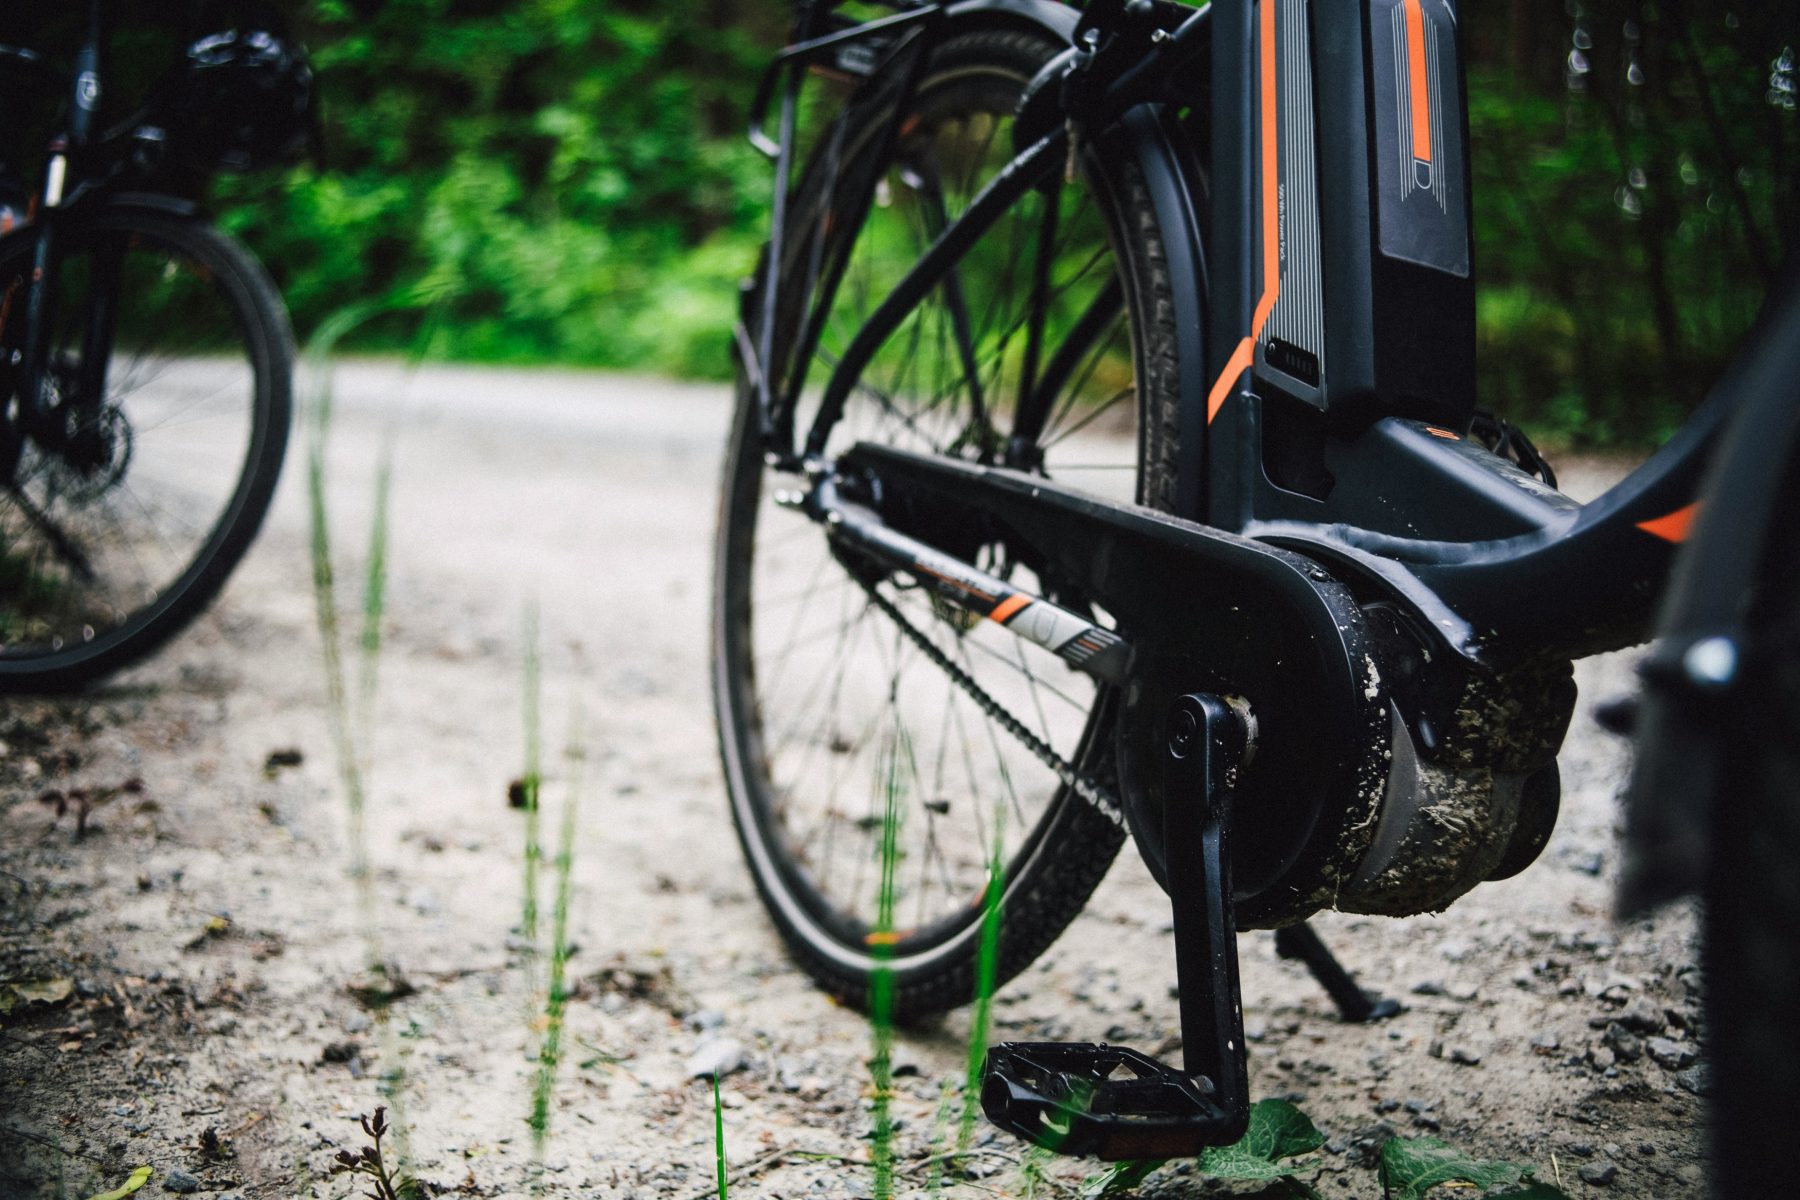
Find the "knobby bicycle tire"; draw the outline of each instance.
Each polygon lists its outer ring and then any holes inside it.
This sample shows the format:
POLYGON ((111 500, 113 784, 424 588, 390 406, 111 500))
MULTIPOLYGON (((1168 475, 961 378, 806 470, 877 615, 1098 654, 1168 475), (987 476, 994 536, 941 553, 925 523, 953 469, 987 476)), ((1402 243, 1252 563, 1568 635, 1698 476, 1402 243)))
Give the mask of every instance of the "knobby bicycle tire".
POLYGON ((1744 694, 1716 719, 1728 723, 1724 777, 1715 797, 1710 864, 1703 909, 1703 952, 1714 1193, 1720 1197, 1777 1195, 1790 1186, 1781 1156, 1771 1150, 1786 1133, 1787 1115, 1800 1073, 1800 748, 1800 547, 1791 533, 1800 514, 1800 460, 1790 462, 1748 609, 1744 694))
MULTIPOLYGON (((96 431, 96 462, 82 463, 24 440, 15 469, 16 489, 0 492, 0 692, 52 692, 75 688, 121 669, 155 651, 210 604, 252 542, 268 510, 284 456, 292 405, 293 342, 282 300, 261 264, 241 244, 198 219, 116 204, 64 219, 51 362, 59 397, 78 389, 88 286, 116 272, 116 316, 104 401, 86 422, 96 431)), ((0 242, 0 342, 10 348, 23 336, 23 285, 29 274, 34 242, 28 230, 0 242)))
MULTIPOLYGON (((759 893, 796 962, 823 988, 853 1006, 867 1003, 872 970, 884 963, 894 974, 894 1016, 912 1019, 969 1002, 977 985, 987 854, 1000 836, 1006 862, 996 982, 1013 977, 1045 950, 1083 907, 1124 840, 1119 827, 1029 760, 927 659, 920 668, 935 692, 908 676, 909 635, 868 603, 859 583, 828 552, 819 529, 770 505, 770 488, 795 485, 765 470, 752 388, 740 371, 737 411, 725 468, 716 559, 713 683, 731 811, 759 893), (800 700, 801 749, 783 723, 788 660, 763 651, 792 639, 835 677, 827 691, 800 700), (890 812, 897 813, 893 878, 916 872, 916 885, 891 887, 892 930, 876 928, 882 901, 878 855, 890 812), (811 569, 836 582, 839 607, 802 597, 796 617, 781 609, 771 581, 802 584, 811 569), (1000 769, 968 767, 955 787, 941 787, 943 759, 974 744, 991 751, 1000 769), (847 698, 871 663, 886 673, 863 698, 871 717, 847 698), (944 897, 915 921, 907 905, 941 881, 944 897), (871 646, 845 642, 848 623, 877 630, 871 646), (961 838, 947 850, 936 835, 956 817, 961 838), (982 816, 998 795, 1013 824, 982 816), (813 551, 802 570, 787 559, 796 543, 813 551), (835 853, 862 871, 838 880, 835 853), (1035 803, 1020 802, 1029 769, 1035 803)), ((877 88, 820 146, 791 195, 783 277, 827 278, 844 255, 843 305, 857 303, 856 255, 877 262, 892 252, 893 209, 919 208, 913 257, 936 228, 929 202, 977 140, 990 168, 1011 155, 1007 118, 1025 85, 1060 48, 1051 38, 1015 30, 984 29, 946 37, 922 69, 910 112, 896 115, 877 88), (871 162, 878 166, 870 223, 853 229, 854 189, 869 186, 871 162), (890 147, 881 138, 889 127, 903 131, 890 147)), ((1116 326, 1096 336, 1080 371, 1070 370, 1040 442, 1047 473, 1085 485, 1106 483, 1106 463, 1076 463, 1070 445, 1108 409, 1130 408, 1134 431, 1114 434, 1134 500, 1166 509, 1173 498, 1177 405, 1169 279, 1147 187, 1134 161, 1101 163, 1091 148, 1081 156, 1081 183, 1063 187, 1047 226, 1042 192, 1019 202, 1040 206, 1015 222, 1045 235, 1072 283, 1046 296, 1079 309, 1088 250, 1102 257, 1100 277, 1118 279, 1116 326), (1123 363, 1131 378, 1128 400, 1094 400, 1082 387, 1123 363)), ((968 377, 994 376, 989 401, 1005 390, 1011 345, 1005 317, 993 356, 970 371, 962 346, 990 344, 955 332, 997 307, 1020 257, 997 226, 889 341, 892 359, 864 370, 843 426, 856 426, 859 403, 877 438, 975 458, 1000 440, 954 427, 969 416, 968 377), (930 419, 948 426, 937 445, 921 426, 930 419), (961 374, 961 394, 946 397, 942 379, 961 374)), ((1026 724, 1056 725, 991 659, 1021 653, 1003 630, 971 627, 890 579, 883 594, 963 669, 1006 685, 1026 724)), ((1098 689, 1068 700, 1082 711, 1049 740, 1087 775, 1111 778, 1115 694, 1098 689)), ((1076 606, 1083 598, 1053 578, 1039 577, 992 545, 968 544, 961 551, 1076 606)), ((805 307, 791 302, 777 305, 774 381, 785 384, 805 307)), ((834 360, 831 337, 855 330, 832 313, 808 385, 818 386, 834 360)), ((988 175, 972 166, 963 199, 988 175)), ((1032 677, 1023 691, 1037 693, 1051 684, 1032 677)))

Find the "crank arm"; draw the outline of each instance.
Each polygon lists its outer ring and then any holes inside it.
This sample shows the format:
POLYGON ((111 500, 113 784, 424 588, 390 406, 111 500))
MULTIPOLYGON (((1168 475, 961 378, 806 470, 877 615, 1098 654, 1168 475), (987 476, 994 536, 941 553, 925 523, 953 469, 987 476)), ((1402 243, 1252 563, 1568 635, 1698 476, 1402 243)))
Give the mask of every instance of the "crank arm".
POLYGON ((1193 693, 1180 697, 1165 718, 1166 835, 1171 852, 1184 865, 1170 874, 1183 1053, 1179 1069, 1129 1049, 1089 1043, 1001 1043, 987 1056, 981 1099, 985 1115, 1002 1129, 1054 1152, 1113 1160, 1186 1157, 1239 1139, 1247 1126, 1249 1105, 1228 841, 1232 786, 1246 748, 1247 718, 1230 702, 1213 694, 1193 693))
POLYGON ((810 494, 778 493, 776 502, 801 509, 824 523, 835 546, 888 572, 903 572, 956 608, 995 623, 1061 657, 1070 666, 1109 684, 1123 684, 1132 648, 1115 633, 1066 608, 1028 592, 889 526, 874 510, 845 498, 832 475, 821 475, 810 494))

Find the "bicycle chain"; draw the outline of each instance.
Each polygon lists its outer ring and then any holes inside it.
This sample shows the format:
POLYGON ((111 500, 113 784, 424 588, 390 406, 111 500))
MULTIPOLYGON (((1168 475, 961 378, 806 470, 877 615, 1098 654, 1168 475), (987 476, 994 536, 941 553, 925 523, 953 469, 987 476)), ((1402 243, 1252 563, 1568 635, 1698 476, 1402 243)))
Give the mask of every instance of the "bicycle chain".
POLYGON ((896 605, 878 592, 873 582, 855 575, 873 604, 884 612, 915 645, 969 695, 988 717, 996 722, 1029 750, 1080 798, 1122 830, 1128 829, 1123 809, 1117 797, 1103 784, 1078 770, 993 699, 977 682, 902 614, 896 605))

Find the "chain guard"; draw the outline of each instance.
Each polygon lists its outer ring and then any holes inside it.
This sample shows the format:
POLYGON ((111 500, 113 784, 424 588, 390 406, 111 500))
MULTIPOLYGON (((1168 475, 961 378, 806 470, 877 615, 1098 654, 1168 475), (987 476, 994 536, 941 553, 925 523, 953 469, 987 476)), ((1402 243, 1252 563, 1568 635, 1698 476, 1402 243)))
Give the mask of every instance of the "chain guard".
POLYGON ((1164 715, 1179 695, 1198 690, 1243 697, 1256 719, 1256 743, 1235 784, 1231 846, 1235 918, 1240 929, 1289 925, 1335 905, 1371 846, 1386 784, 1391 728, 1385 712, 1388 700, 1371 641, 1351 594, 1319 571, 1313 581, 1338 616, 1339 645, 1324 648, 1279 631, 1283 616, 1264 609, 1215 602, 1193 610, 1195 633, 1181 645, 1141 645, 1116 734, 1121 786, 1130 827, 1144 859, 1158 882, 1167 887, 1162 759, 1164 715), (1325 654, 1343 657, 1358 668, 1351 674, 1326 669, 1325 654))
MULTIPOLYGON (((1574 700, 1566 663, 1500 674, 1451 653, 1434 655, 1410 632, 1422 619, 1381 600, 1367 604, 1317 560, 1141 508, 1109 504, 1037 476, 864 444, 839 461, 868 478, 882 518, 898 531, 936 546, 941 529, 974 529, 1106 609, 1133 650, 1114 734, 1118 798, 1127 825, 1158 882, 1168 881, 1162 772, 1166 716, 1177 697, 1197 691, 1244 699, 1256 722, 1255 747, 1234 783, 1231 852, 1236 922, 1240 928, 1282 927, 1329 908, 1396 915, 1439 910, 1483 879, 1507 873, 1541 848, 1546 815, 1526 782, 1552 762, 1574 700)), ((1042 746, 1025 744, 1086 800, 1107 812, 1112 798, 1042 746)), ((984 693, 970 692, 1016 738, 1025 730, 984 693)))

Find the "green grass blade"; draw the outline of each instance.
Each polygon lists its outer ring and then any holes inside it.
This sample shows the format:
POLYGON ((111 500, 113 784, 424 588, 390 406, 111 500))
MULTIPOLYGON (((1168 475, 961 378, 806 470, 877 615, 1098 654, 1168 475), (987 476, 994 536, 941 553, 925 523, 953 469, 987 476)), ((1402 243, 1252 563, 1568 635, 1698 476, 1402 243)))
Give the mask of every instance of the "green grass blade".
MULTIPOLYGON (((306 423, 306 477, 314 606, 325 676, 329 722, 348 819, 349 865, 369 984, 382 989, 393 982, 383 949, 370 869, 366 832, 368 749, 372 744, 373 696, 380 645, 379 628, 385 604, 389 501, 391 496, 391 454, 385 452, 377 480, 373 522, 363 600, 363 632, 357 696, 354 705, 349 691, 343 639, 344 620, 338 604, 327 484, 328 450, 333 422, 334 383, 330 365, 331 351, 340 338, 376 310, 370 305, 346 307, 325 321, 305 352, 314 389, 306 423)), ((403 1166, 410 1157, 404 1112, 405 1054, 396 1041, 385 1000, 375 1004, 384 1067, 378 1084, 394 1115, 395 1160, 403 1166)))
POLYGON ((536 956, 539 919, 538 896, 538 877, 542 855, 539 822, 539 806, 541 782, 541 662, 539 642, 539 617, 536 603, 526 607, 524 619, 524 681, 523 714, 525 737, 525 756, 521 787, 525 819, 522 910, 520 933, 528 956, 536 956))
POLYGON ((876 921, 868 939, 875 962, 870 979, 870 1019, 872 1030, 871 1080, 873 1092, 873 1133, 874 1195, 877 1200, 890 1200, 893 1194, 894 1162, 894 1124, 891 1111, 894 990, 894 975, 889 961, 894 938, 902 788, 900 765, 906 754, 905 731, 897 730, 880 784, 884 802, 876 921))
MULTIPOLYGON (((541 1043, 530 1121, 534 1142, 534 1155, 540 1168, 549 1133, 551 1099, 561 1059, 561 1044, 567 1002, 566 973, 570 952, 568 929, 572 890, 572 867, 580 801, 581 767, 586 755, 581 735, 582 715, 577 702, 566 752, 569 763, 569 781, 561 813, 556 854, 552 864, 555 884, 552 912, 551 947, 543 1038, 541 1043)), ((541 1168, 534 1177, 541 1181, 541 1168)))
MULTIPOLYGON (((991 1024, 992 997, 996 987, 1005 879, 1004 837, 1006 809, 1004 804, 995 804, 993 841, 990 851, 987 882, 983 895, 983 915, 977 962, 976 983, 970 1029, 957 1148, 958 1154, 967 1152, 972 1140, 991 1024)), ((1002 794, 1010 793, 1009 781, 1002 794)))
POLYGON ((372 724, 378 665, 381 647, 381 628, 385 609, 392 484, 392 440, 384 444, 377 472, 375 506, 370 533, 364 584, 361 635, 359 640, 360 662, 357 696, 361 724, 366 729, 372 724))
POLYGON ((715 1123, 716 1179, 718 1200, 728 1200, 727 1175, 727 1162, 725 1148, 723 1114, 719 1078, 716 1073, 712 1077, 715 1123))

